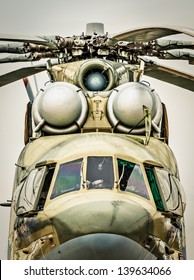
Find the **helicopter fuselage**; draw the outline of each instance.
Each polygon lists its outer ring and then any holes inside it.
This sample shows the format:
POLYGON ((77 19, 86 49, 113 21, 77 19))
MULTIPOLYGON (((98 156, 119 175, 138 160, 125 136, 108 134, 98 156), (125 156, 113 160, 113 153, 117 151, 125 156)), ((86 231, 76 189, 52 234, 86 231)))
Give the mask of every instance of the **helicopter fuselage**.
POLYGON ((168 145, 157 139, 151 137, 148 145, 144 145, 145 136, 133 136, 100 132, 40 137, 27 144, 21 154, 17 163, 14 192, 11 215, 9 242, 9 258, 14 259, 179 259, 184 258, 185 243, 183 218, 184 206, 176 161, 172 152, 168 145), (171 184, 171 192, 167 191, 169 184, 171 184))

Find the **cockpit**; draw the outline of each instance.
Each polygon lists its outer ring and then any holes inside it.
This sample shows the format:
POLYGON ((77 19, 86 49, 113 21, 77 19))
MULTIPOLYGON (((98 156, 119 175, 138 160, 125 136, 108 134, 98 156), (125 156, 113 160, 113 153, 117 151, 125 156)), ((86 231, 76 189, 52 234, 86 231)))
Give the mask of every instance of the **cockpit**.
POLYGON ((52 199, 62 194, 73 191, 77 191, 85 187, 87 190, 98 189, 114 189, 116 183, 116 188, 123 192, 130 192, 134 194, 139 195, 145 198, 149 199, 149 196, 146 185, 140 165, 138 164, 121 159, 114 159, 110 156, 89 156, 86 161, 87 166, 86 168, 85 177, 83 172, 84 168, 84 162, 82 158, 71 162, 63 163, 59 165, 58 170, 54 184, 53 190, 50 198, 52 199), (114 173, 114 168, 119 172, 116 176, 114 173), (85 178, 84 180, 83 175, 85 178))
POLYGON ((184 207, 183 203, 184 197, 180 183, 177 179, 162 168, 132 161, 127 160, 119 156, 89 156, 64 162, 47 162, 38 164, 22 182, 17 188, 15 195, 15 200, 17 201, 16 210, 17 215, 35 212, 43 210, 46 200, 53 201, 54 199, 70 193, 83 191, 104 190, 114 191, 120 193, 132 196, 140 197, 149 201, 153 201, 158 211, 169 211, 179 213, 184 207))

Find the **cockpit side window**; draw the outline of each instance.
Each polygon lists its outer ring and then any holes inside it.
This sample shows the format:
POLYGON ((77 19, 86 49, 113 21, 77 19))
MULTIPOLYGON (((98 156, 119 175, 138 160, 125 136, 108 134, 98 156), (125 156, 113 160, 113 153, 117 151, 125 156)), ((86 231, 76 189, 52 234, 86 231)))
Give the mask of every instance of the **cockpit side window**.
POLYGON ((181 183, 178 178, 174 177, 176 176, 171 176, 172 181, 176 186, 178 190, 181 197, 182 207, 183 212, 185 211, 186 205, 186 201, 185 192, 183 187, 181 183))
POLYGON ((182 210, 181 196, 179 190, 175 181, 172 177, 166 170, 160 169, 157 168, 156 170, 159 181, 164 197, 165 203, 166 203, 167 211, 169 211, 173 213, 178 215, 182 215, 182 210))
POLYGON ((78 159, 73 161, 64 163, 59 166, 59 168, 51 196, 51 199, 68 192, 80 190, 82 174, 82 171, 83 159, 78 159))
POLYGON ((17 191, 18 196, 16 210, 17 215, 19 215, 27 213, 35 210, 35 204, 40 188, 44 173, 45 169, 46 168, 38 168, 40 169, 36 169, 32 170, 26 179, 18 188, 20 190, 19 194, 17 191))
POLYGON ((119 177, 119 181, 118 183, 120 187, 120 190, 126 192, 130 192, 141 196, 145 198, 149 199, 149 195, 146 186, 141 168, 139 164, 137 164, 120 159, 118 159, 118 165, 119 177))
POLYGON ((165 211, 164 205, 160 194, 157 182, 154 171, 154 168, 150 167, 145 167, 146 172, 147 176, 150 186, 151 190, 156 206, 157 210, 160 211, 165 211))
POLYGON ((55 165, 50 165, 52 166, 48 166, 45 173, 44 179, 41 190, 37 205, 37 210, 39 211, 43 210, 47 196, 50 186, 50 184, 52 180, 53 174, 55 169, 55 165))
POLYGON ((112 189, 114 185, 114 179, 113 162, 112 157, 108 156, 89 156, 87 160, 87 165, 86 180, 87 188, 90 189, 112 189))

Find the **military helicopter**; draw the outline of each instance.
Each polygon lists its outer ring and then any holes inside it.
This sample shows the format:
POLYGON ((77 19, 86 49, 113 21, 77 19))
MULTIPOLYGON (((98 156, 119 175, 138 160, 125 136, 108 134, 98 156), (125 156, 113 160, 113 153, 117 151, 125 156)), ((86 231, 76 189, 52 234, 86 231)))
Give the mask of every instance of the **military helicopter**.
POLYGON ((29 98, 25 119, 25 146, 17 160, 12 200, 0 205, 11 206, 8 258, 19 260, 39 259, 72 260, 90 259, 95 260, 118 259, 137 260, 178 260, 186 258, 186 250, 184 214, 186 204, 184 190, 181 184, 176 159, 168 144, 168 120, 166 107, 150 84, 142 79, 142 75, 149 76, 194 91, 194 76, 158 64, 151 57, 162 59, 185 59, 194 65, 194 55, 187 50, 194 50, 194 43, 190 41, 179 41, 160 38, 181 33, 194 37, 194 30, 186 28, 164 26, 140 28, 108 36, 102 23, 88 23, 85 34, 70 37, 52 36, 22 36, 0 35, 0 40, 7 42, 0 45, 0 52, 12 54, 0 59, 0 63, 6 63, 47 59, 43 64, 31 65, 0 76, 0 87, 23 78, 29 98), (35 97, 26 77, 46 70, 50 79, 35 97))

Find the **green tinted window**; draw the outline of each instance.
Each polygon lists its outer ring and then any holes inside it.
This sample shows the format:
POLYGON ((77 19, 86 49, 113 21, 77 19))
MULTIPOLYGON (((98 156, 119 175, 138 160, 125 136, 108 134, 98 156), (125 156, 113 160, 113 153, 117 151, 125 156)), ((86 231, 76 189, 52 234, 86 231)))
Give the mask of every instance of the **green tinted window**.
POLYGON ((144 180, 142 171, 140 165, 120 159, 118 159, 119 180, 120 191, 130 192, 144 197, 148 199, 149 199, 149 196, 146 185, 144 180))
POLYGON ((150 186, 152 193, 157 209, 157 210, 161 211, 165 211, 161 196, 158 188, 157 183, 154 172, 153 168, 146 167, 146 172, 150 186))

